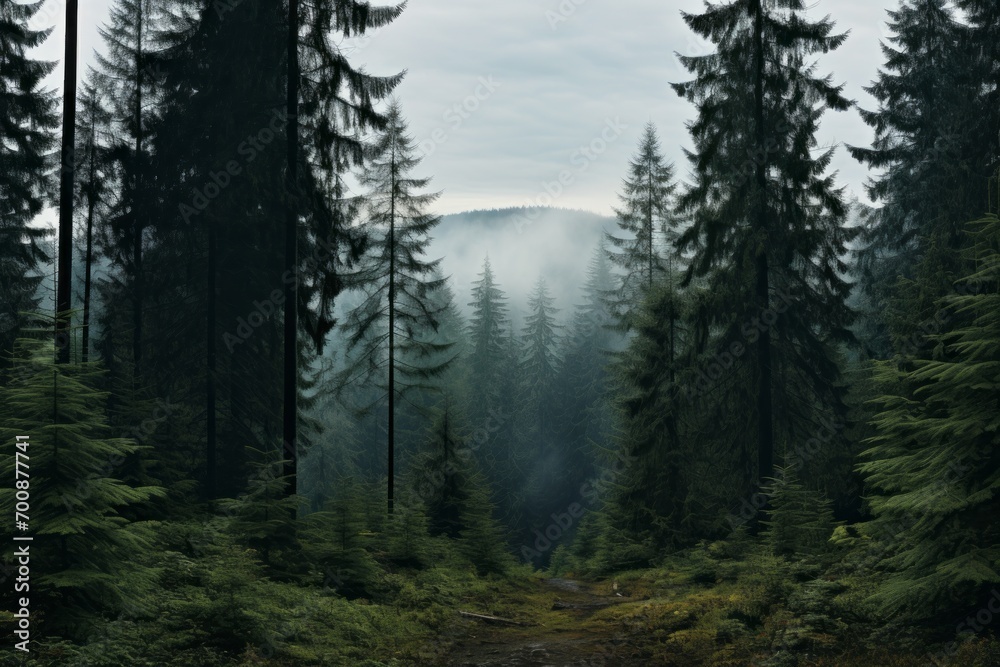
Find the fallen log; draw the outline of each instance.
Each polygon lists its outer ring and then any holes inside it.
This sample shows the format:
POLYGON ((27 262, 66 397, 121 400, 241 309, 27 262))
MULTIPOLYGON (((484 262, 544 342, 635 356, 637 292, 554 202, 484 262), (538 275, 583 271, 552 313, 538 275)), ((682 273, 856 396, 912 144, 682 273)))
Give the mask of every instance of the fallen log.
POLYGON ((463 611, 459 610, 459 615, 465 617, 492 623, 497 623, 520 626, 524 626, 528 624, 518 621, 494 616, 463 611))

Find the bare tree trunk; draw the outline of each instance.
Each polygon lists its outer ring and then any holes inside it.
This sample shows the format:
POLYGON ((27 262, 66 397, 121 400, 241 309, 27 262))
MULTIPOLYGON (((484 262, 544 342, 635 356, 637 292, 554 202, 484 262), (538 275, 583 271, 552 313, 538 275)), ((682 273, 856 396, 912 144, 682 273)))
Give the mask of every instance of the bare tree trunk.
MULTIPOLYGON (((755 140, 758 158, 756 166, 756 222, 758 233, 767 234, 765 142, 763 85, 764 73, 763 10, 761 0, 754 2, 754 54, 755 66, 754 89, 754 108, 755 140)), ((757 410, 758 416, 758 458, 757 483, 758 488, 764 484, 764 479, 773 474, 773 425, 771 347, 770 331, 765 329, 760 338, 757 360, 758 380, 757 410)), ((766 240, 757 252, 756 265, 756 288, 757 306, 764 312, 769 306, 769 286, 767 246, 766 240)))
POLYGON ((56 335, 57 363, 68 363, 70 359, 70 321, 72 278, 72 240, 74 201, 76 104, 78 0, 66 0, 66 24, 64 70, 62 140, 59 207, 58 274, 56 305, 56 335))
POLYGON ((283 398, 283 438, 285 466, 284 473, 288 480, 287 493, 293 496, 297 491, 297 335, 297 223, 298 215, 297 206, 298 110, 298 88, 299 66, 298 58, 299 0, 289 0, 289 23, 287 41, 288 72, 287 77, 287 172, 284 264, 285 276, 291 276, 292 280, 286 280, 284 285, 283 398))

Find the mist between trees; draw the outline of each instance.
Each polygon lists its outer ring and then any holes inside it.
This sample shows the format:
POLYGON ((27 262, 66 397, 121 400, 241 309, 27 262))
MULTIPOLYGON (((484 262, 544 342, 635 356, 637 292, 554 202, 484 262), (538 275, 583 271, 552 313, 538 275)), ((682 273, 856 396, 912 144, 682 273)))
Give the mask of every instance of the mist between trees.
MULTIPOLYGON (((0 610, 0 625, 22 638, 0 663, 69 664, 421 666, 526 662, 587 665, 998 665, 1000 357, 1000 7, 985 0, 900 0, 887 17, 880 68, 861 107, 822 66, 825 55, 843 47, 848 33, 797 0, 709 2, 678 17, 689 37, 668 89, 690 112, 684 136, 666 135, 651 121, 639 127, 629 106, 563 109, 588 123, 524 195, 525 206, 440 216, 442 192, 424 158, 454 159, 462 138, 492 129, 520 85, 505 53, 469 68, 452 98, 403 99, 403 72, 370 73, 357 57, 402 15, 430 8, 345 1, 113 0, 100 47, 76 92, 78 0, 0 4, 0 479, 0 513, 18 514, 18 553, 0 560, 0 583, 21 586, 14 611, 0 610), (869 145, 845 148, 870 174, 867 205, 849 196, 831 164, 840 145, 819 146, 820 126, 833 114, 856 114, 874 133, 869 145), (561 208, 616 157, 622 142, 634 143, 608 216, 561 208), (34 57, 61 12, 67 15, 64 99, 42 85, 55 65, 34 57), (429 102, 438 115, 415 137, 406 116, 429 102), (58 201, 57 235, 38 224, 58 201)), ((607 7, 566 0, 531 9, 538 31, 565 44, 607 7)))

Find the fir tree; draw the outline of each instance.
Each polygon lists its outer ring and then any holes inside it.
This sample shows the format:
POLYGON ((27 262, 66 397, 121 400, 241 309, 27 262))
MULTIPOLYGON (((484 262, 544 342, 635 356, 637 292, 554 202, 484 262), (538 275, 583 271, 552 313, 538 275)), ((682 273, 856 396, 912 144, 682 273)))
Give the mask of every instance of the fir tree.
POLYGON ((868 498, 875 517, 867 529, 880 543, 889 574, 873 596, 886 612, 924 619, 958 605, 963 611, 999 582, 1000 540, 996 528, 998 473, 996 457, 1000 389, 996 374, 1000 336, 998 285, 1000 281, 1000 220, 993 214, 971 224, 967 271, 955 286, 958 293, 939 298, 944 331, 930 337, 934 347, 913 356, 879 363, 876 378, 884 394, 877 400, 879 410, 873 420, 875 433, 859 467, 873 493, 868 498))
POLYGON ((445 370, 450 360, 441 360, 439 355, 450 347, 450 343, 433 341, 442 309, 427 297, 444 285, 445 279, 433 275, 441 260, 428 261, 423 256, 433 228, 439 221, 439 217, 429 214, 426 209, 439 195, 417 193, 428 185, 429 179, 413 178, 410 174, 420 163, 397 101, 389 106, 387 127, 372 148, 372 154, 359 181, 367 188, 367 222, 375 239, 372 243, 369 264, 360 274, 366 298, 348 315, 346 323, 348 353, 355 352, 351 364, 340 375, 343 384, 375 380, 380 385, 384 380, 388 407, 387 450, 388 454, 388 507, 391 515, 393 506, 397 403, 413 390, 433 388, 433 380, 445 370))
MULTIPOLYGON (((968 176, 970 167, 984 177, 988 172, 972 158, 983 138, 974 126, 977 83, 971 84, 964 76, 970 59, 960 46, 964 29, 958 24, 953 7, 943 0, 904 0, 896 10, 889 11, 891 36, 882 46, 885 62, 876 80, 866 90, 879 102, 877 111, 861 110, 862 119, 876 131, 871 148, 850 147, 851 154, 866 165, 883 171, 867 183, 868 197, 883 205, 866 216, 857 260, 863 288, 871 303, 868 319, 874 320, 876 337, 869 346, 883 355, 888 352, 888 306, 898 276, 913 277, 917 259, 932 241, 954 249, 961 238, 961 223, 982 213, 982 190, 978 181, 968 176)), ((923 320, 924 313, 909 313, 905 316, 923 320)))
POLYGON ((808 488, 800 481, 794 467, 777 468, 777 476, 771 479, 766 491, 769 497, 768 519, 763 523, 766 527, 766 541, 775 555, 791 558, 817 555, 823 552, 835 527, 830 501, 814 490, 808 488))
POLYGON ((262 562, 269 567, 273 575, 286 576, 290 574, 289 564, 295 560, 286 557, 289 552, 297 550, 296 537, 291 528, 289 517, 297 514, 299 500, 286 494, 287 479, 283 476, 283 461, 270 460, 275 457, 258 451, 254 453, 258 460, 255 473, 250 480, 246 492, 237 497, 219 500, 218 506, 229 519, 226 527, 232 535, 257 552, 262 562))
POLYGON ((685 463, 689 457, 680 447, 675 428, 681 406, 680 395, 671 381, 675 363, 669 352, 670 312, 680 312, 678 296, 664 285, 658 285, 646 294, 641 310, 635 316, 634 336, 627 349, 618 356, 614 363, 615 399, 619 422, 618 457, 631 463, 616 479, 603 510, 609 530, 614 531, 615 537, 606 536, 609 544, 622 541, 647 548, 676 547, 691 539, 684 532, 685 505, 688 486, 685 463))
POLYGON ((758 483, 772 474, 776 437, 790 443, 809 437, 810 423, 800 418, 824 403, 843 409, 834 345, 852 340, 847 327, 853 318, 845 303, 850 287, 843 277, 847 269, 842 259, 853 232, 843 227, 846 211, 842 195, 826 172, 833 149, 813 155, 818 120, 825 109, 847 110, 850 104, 828 77, 818 77, 806 57, 840 47, 845 38, 828 18, 813 22, 804 17, 805 4, 799 0, 739 0, 728 4, 707 3, 703 14, 683 14, 685 22, 698 35, 717 44, 716 53, 680 58, 695 79, 673 85, 676 92, 698 108, 698 118, 688 125, 695 146, 689 155, 695 179, 679 199, 679 211, 693 223, 679 238, 679 249, 694 252, 684 281, 702 277, 710 300, 697 308, 707 320, 701 330, 713 334, 719 352, 748 344, 753 373, 725 372, 722 392, 736 402, 725 410, 731 416, 752 414, 751 439, 742 434, 748 426, 737 418, 729 421, 732 441, 756 444, 756 473, 746 471, 758 483), (793 388, 790 378, 801 378, 793 388))
MULTIPOLYGON (((472 290, 472 301, 468 304, 473 309, 468 332, 470 341, 469 362, 473 382, 486 391, 491 387, 499 368, 503 354, 504 345, 503 340, 508 321, 506 297, 497 283, 488 257, 484 261, 482 271, 472 290)), ((470 403, 473 407, 482 405, 482 401, 477 400, 470 403)), ((470 412, 475 422, 475 416, 482 407, 470 412)), ((489 395, 480 394, 477 398, 489 399, 489 395)))
POLYGON ((122 272, 122 283, 131 304, 130 319, 132 370, 137 375, 141 363, 143 344, 143 300, 145 293, 143 282, 143 256, 147 222, 150 218, 150 180, 152 110, 156 108, 159 84, 151 53, 160 17, 153 13, 157 6, 150 0, 117 0, 112 7, 108 24, 100 29, 107 54, 97 53, 97 65, 113 122, 109 150, 116 177, 116 198, 111 202, 106 222, 103 251, 122 272))
POLYGON ((364 519, 364 506, 365 498, 357 480, 345 479, 336 496, 323 511, 308 515, 303 521, 302 536, 306 554, 313 566, 319 568, 325 586, 346 597, 353 598, 367 594, 372 587, 379 567, 366 549, 363 533, 367 528, 364 519))
POLYGON ((654 125, 648 122, 641 139, 638 153, 629 164, 629 175, 624 181, 623 192, 619 196, 623 207, 615 210, 619 230, 627 236, 621 237, 606 233, 605 238, 610 247, 608 257, 620 271, 617 288, 611 300, 615 312, 626 330, 631 326, 629 316, 642 300, 643 296, 675 261, 673 243, 676 239, 677 220, 673 214, 673 196, 675 189, 672 164, 666 163, 662 154, 654 125))
POLYGON ((52 30, 31 30, 29 23, 42 7, 41 2, 29 3, 4 2, 0 8, 0 110, 0 203, 0 368, 7 368, 15 341, 24 325, 25 313, 37 311, 38 302, 36 291, 41 280, 38 270, 39 264, 49 259, 40 244, 46 235, 46 230, 29 225, 43 208, 46 196, 53 192, 48 173, 50 164, 47 157, 55 145, 55 131, 58 121, 55 111, 56 100, 52 93, 42 88, 42 80, 53 70, 54 64, 31 58, 30 51, 43 43, 52 30))
POLYGON ((166 495, 161 487, 133 487, 117 479, 123 459, 141 448, 130 440, 111 437, 108 421, 103 412, 107 394, 96 389, 104 372, 95 364, 54 364, 54 344, 22 339, 14 362, 18 380, 0 390, 0 436, 3 440, 4 454, 0 469, 5 479, 21 481, 0 491, 0 508, 14 517, 15 489, 28 491, 31 498, 30 532, 34 537, 31 562, 38 570, 31 583, 52 633, 80 631, 87 618, 103 612, 115 613, 154 583, 154 574, 140 565, 141 555, 152 549, 153 525, 143 522, 130 523, 123 515, 148 506, 152 499, 166 495), (30 479, 22 474, 30 463, 30 479))
POLYGON ((550 295, 544 279, 539 278, 528 301, 529 312, 522 331, 522 338, 524 345, 524 355, 522 363, 526 402, 536 407, 535 424, 532 430, 537 441, 544 447, 551 441, 554 427, 554 385, 560 362, 557 356, 558 330, 562 328, 556 321, 555 316, 559 311, 554 305, 554 300, 550 295))
POLYGON ((499 522, 493 517, 494 506, 489 497, 488 487, 484 482, 473 485, 463 508, 462 521, 464 527, 461 533, 461 551, 473 565, 479 575, 502 574, 506 572, 512 560, 508 552, 503 529, 499 522))
POLYGON ((418 501, 426 507, 430 536, 444 535, 454 538, 466 527, 463 520, 463 507, 470 497, 474 474, 474 463, 471 458, 471 451, 456 434, 450 407, 446 408, 434 417, 429 429, 424 450, 416 459, 409 473, 410 501, 418 501))

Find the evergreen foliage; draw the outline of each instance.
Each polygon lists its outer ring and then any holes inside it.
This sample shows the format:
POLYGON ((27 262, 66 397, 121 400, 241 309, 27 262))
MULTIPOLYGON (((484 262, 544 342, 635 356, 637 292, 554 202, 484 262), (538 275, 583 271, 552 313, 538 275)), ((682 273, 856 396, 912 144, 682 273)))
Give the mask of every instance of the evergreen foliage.
POLYGON ((845 302, 850 290, 844 256, 855 231, 844 227, 846 211, 843 194, 827 171, 834 149, 814 154, 819 118, 827 108, 844 111, 852 105, 828 76, 820 77, 806 58, 838 48, 847 35, 836 33, 829 17, 814 21, 805 16, 805 4, 799 0, 740 0, 730 3, 707 3, 702 14, 682 14, 691 31, 716 45, 714 53, 679 58, 695 79, 672 85, 676 93, 697 107, 697 118, 688 125, 695 148, 688 153, 694 180, 679 197, 678 211, 692 222, 679 238, 680 251, 693 253, 684 279, 687 284, 699 278, 707 292, 704 305, 696 307, 701 330, 697 348, 723 354, 739 343, 747 354, 750 372, 725 372, 715 384, 714 401, 726 404, 725 440, 757 449, 740 455, 746 463, 756 458, 746 477, 759 481, 771 475, 776 453, 791 443, 808 440, 817 404, 831 406, 838 415, 845 410, 835 346, 853 340, 848 328, 853 316, 845 302), (745 416, 752 416, 753 438, 745 438, 745 416))
POLYGON ((663 275, 674 270, 676 263, 674 244, 678 236, 678 220, 673 213, 675 185, 672 165, 664 161, 654 124, 648 123, 644 129, 638 152, 630 162, 628 176, 624 179, 623 190, 620 196, 621 208, 615 209, 619 230, 625 237, 606 233, 605 240, 609 247, 608 257, 619 270, 618 283, 615 291, 609 294, 611 304, 624 329, 629 330, 631 309, 641 302, 643 297, 663 275))
POLYGON ((6 368, 13 350, 15 341, 26 324, 26 313, 37 311, 38 299, 37 290, 41 281, 40 265, 49 259, 41 245, 47 234, 44 229, 30 224, 41 211, 52 191, 49 156, 55 145, 56 97, 42 87, 42 82, 56 64, 35 59, 30 52, 44 42, 52 29, 34 30, 29 25, 42 7, 42 2, 23 3, 5 2, 0 7, 0 369, 6 368))
POLYGON ((126 519, 126 513, 149 506, 154 499, 164 497, 165 489, 155 486, 133 486, 120 481, 120 464, 140 447, 128 439, 112 437, 104 409, 107 393, 98 389, 103 371, 95 364, 54 364, 54 344, 21 338, 13 363, 17 379, 0 391, 0 433, 4 453, 0 468, 4 479, 13 481, 0 491, 0 505, 6 516, 14 517, 17 493, 25 490, 30 502, 31 566, 33 599, 38 599, 49 632, 61 635, 86 633, 86 625, 103 613, 117 613, 155 583, 155 574, 137 559, 151 548, 156 524, 126 519))
POLYGON ((807 488, 800 480, 794 467, 778 468, 778 476, 772 479, 767 489, 769 500, 768 518, 765 522, 767 543, 775 555, 790 558, 820 555, 826 550, 830 536, 835 527, 830 501, 817 492, 807 488))
POLYGON ((869 530, 884 542, 884 563, 889 572, 874 596, 884 611, 920 618, 951 608, 958 600, 964 606, 973 604, 998 581, 998 541, 991 518, 996 514, 998 475, 995 457, 996 441, 998 343, 1000 330, 997 289, 1000 279, 1000 222, 994 214, 970 224, 966 271, 956 283, 958 293, 939 298, 938 305, 945 311, 943 331, 930 337, 933 347, 915 358, 903 357, 879 364, 876 377, 883 394, 877 399, 878 412, 873 419, 875 433, 859 467, 873 493, 869 499, 874 517, 869 530))

